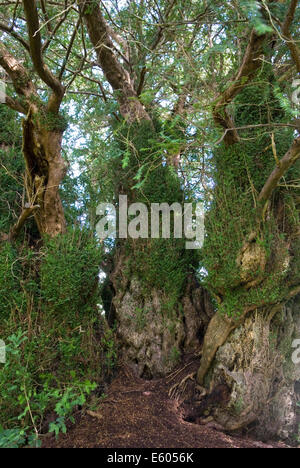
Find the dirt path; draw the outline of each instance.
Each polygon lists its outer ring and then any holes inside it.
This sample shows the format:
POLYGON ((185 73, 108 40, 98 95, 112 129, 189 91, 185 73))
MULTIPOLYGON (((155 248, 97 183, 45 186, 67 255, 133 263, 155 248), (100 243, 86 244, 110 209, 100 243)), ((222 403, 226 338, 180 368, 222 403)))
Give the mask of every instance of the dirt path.
POLYGON ((47 435, 44 440, 43 448, 258 448, 274 448, 285 447, 284 444, 278 443, 269 445, 246 438, 229 436, 212 428, 185 422, 178 401, 169 397, 170 379, 164 379, 152 381, 146 381, 136 378, 127 370, 122 370, 110 386, 107 398, 96 412, 89 412, 77 418, 76 424, 71 427, 66 435, 61 435, 57 442, 54 437, 47 435))

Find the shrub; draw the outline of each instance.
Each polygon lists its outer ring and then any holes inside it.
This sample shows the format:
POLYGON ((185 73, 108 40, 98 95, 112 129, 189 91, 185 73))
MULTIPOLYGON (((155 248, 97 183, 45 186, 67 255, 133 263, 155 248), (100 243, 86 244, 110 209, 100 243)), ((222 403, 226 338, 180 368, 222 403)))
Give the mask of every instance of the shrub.
MULTIPOLYGON (((112 353, 113 345, 106 349, 102 341, 105 329, 99 306, 100 299, 98 274, 101 257, 101 250, 89 233, 78 229, 56 239, 45 239, 43 246, 38 253, 22 246, 14 248, 8 243, 0 245, 0 337, 7 345, 6 353, 7 357, 6 364, 1 366, 0 379, 0 446, 38 445, 38 434, 48 431, 49 427, 45 420, 48 413, 55 413, 57 417, 51 424, 50 430, 56 434, 66 431, 66 423, 75 408, 84 404, 87 398, 103 380, 105 371, 111 364, 111 358, 106 359, 106 352, 112 353)), ((113 343, 113 336, 109 341, 113 343)))

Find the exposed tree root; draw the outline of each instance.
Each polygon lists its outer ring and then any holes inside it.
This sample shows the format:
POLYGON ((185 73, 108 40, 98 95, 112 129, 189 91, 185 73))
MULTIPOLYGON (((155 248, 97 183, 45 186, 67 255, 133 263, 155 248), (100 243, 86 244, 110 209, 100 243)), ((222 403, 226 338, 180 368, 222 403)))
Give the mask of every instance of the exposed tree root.
POLYGON ((204 339, 203 349, 203 353, 200 367, 197 374, 197 382, 201 385, 203 385, 204 378, 210 367, 216 353, 219 348, 224 344, 228 337, 231 332, 237 327, 239 323, 222 316, 218 313, 216 313, 210 322, 204 339))
POLYGON ((186 376, 179 382, 178 382, 171 387, 168 393, 170 398, 171 397, 174 398, 175 396, 178 397, 183 394, 185 392, 188 380, 194 380, 196 373, 197 372, 194 372, 186 376))

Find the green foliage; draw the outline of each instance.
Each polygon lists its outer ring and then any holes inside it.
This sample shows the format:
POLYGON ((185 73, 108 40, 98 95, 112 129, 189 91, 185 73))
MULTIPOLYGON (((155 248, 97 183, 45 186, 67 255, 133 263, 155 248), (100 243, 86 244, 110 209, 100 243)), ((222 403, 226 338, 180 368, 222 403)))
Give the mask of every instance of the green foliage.
POLYGON ((37 376, 35 370, 32 366, 35 360, 30 350, 30 344, 28 336, 20 329, 15 333, 7 338, 7 359, 0 375, 0 402, 1 416, 6 427, 11 425, 12 429, 1 429, 0 434, 0 448, 17 448, 24 445, 39 445, 38 435, 47 411, 53 408, 58 417, 56 421, 50 424, 49 431, 58 435, 60 431, 65 433, 67 419, 73 421, 72 412, 78 406, 82 406, 86 401, 86 397, 96 388, 97 384, 87 381, 81 382, 77 380, 75 373, 73 380, 60 386, 51 384, 46 376, 39 376, 41 382, 37 383, 37 376), (10 418, 5 421, 5 417, 10 418), (16 426, 21 424, 21 428, 16 426))
POLYGON ((170 361, 176 364, 180 360, 181 354, 180 350, 175 346, 173 347, 172 348, 170 354, 170 361))
MULTIPOLYGON (((29 54, 25 54, 20 43, 6 34, 6 46, 18 57, 38 88, 39 97, 32 100, 34 104, 43 104, 37 117, 38 124, 48 130, 62 132, 67 129, 67 121, 72 122, 64 136, 64 147, 78 177, 68 176, 61 190, 68 225, 74 228, 78 222, 94 230, 96 222, 96 206, 101 201, 113 201, 122 193, 127 193, 131 202, 186 202, 213 188, 213 198, 208 199, 207 238, 203 254, 207 285, 222 303, 220 311, 231 316, 238 316, 245 307, 282 300, 289 286, 299 284, 300 258, 300 240, 295 238, 299 227, 299 206, 292 190, 281 187, 275 193, 263 225, 257 226, 256 207, 258 194, 274 166, 269 126, 240 130, 241 142, 232 148, 220 147, 211 151, 212 145, 219 137, 211 116, 211 105, 218 89, 225 90, 240 66, 252 28, 260 35, 274 30, 286 17, 288 2, 265 2, 273 15, 274 26, 265 8, 258 1, 212 2, 189 0, 177 0, 174 5, 159 0, 154 2, 108 2, 103 12, 111 27, 117 24, 121 36, 125 31, 130 51, 130 65, 125 57, 127 53, 121 41, 116 42, 116 55, 137 86, 143 85, 139 99, 153 116, 154 126, 149 121, 131 125, 121 119, 117 92, 112 93, 105 79, 99 88, 99 69, 82 62, 84 31, 74 29, 78 19, 78 11, 72 8, 63 13, 68 18, 61 23, 62 13, 60 2, 51 2, 41 14, 50 18, 53 26, 40 28, 45 58, 55 76, 59 76, 62 64, 67 65, 62 80, 67 90, 63 105, 69 118, 46 111, 47 91, 35 72, 29 54), (251 279, 259 278, 261 282, 248 290, 241 282, 241 267, 237 261, 245 241, 253 230, 257 230, 256 242, 268 263, 264 272, 256 264, 251 271, 251 279), (168 163, 168 159, 184 148, 181 164, 182 180, 168 163), (178 97, 186 97, 182 118, 173 116, 178 97), (290 263, 285 271, 278 266, 286 263, 286 244, 290 244, 290 263), (157 28, 163 18, 167 27, 157 28)), ((101 253, 88 233, 75 229, 57 240, 45 239, 42 247, 33 243, 21 245, 0 244, 0 337, 9 342, 11 369, 2 374, 4 403, 0 402, 3 427, 0 431, 0 443, 19 446, 27 442, 33 427, 27 402, 28 398, 35 425, 40 426, 46 411, 57 409, 57 419, 52 428, 55 433, 64 432, 73 402, 83 402, 84 379, 94 380, 105 369, 110 371, 115 367, 117 354, 113 331, 103 331, 98 305, 99 297, 97 278, 101 253)), ((145 296, 154 288, 163 291, 165 297, 164 312, 182 313, 179 304, 190 272, 198 268, 198 254, 187 252, 183 242, 171 239, 120 243, 115 249, 126 250, 128 277, 138 276, 145 296)), ((297 114, 289 97, 289 85, 274 78, 284 73, 291 61, 288 43, 277 35, 276 46, 271 50, 272 34, 270 42, 260 59, 262 69, 251 86, 247 86, 229 107, 236 127, 287 122, 297 114)), ((7 233, 19 215, 25 196, 23 180, 24 164, 21 153, 21 125, 14 113, 0 105, 0 233, 7 233)), ((0 10, 3 21, 14 26, 14 32, 25 38, 26 32, 22 3, 8 2, 0 10)), ((283 155, 291 143, 294 134, 288 129, 274 128, 274 138, 278 156, 283 155)), ((298 184, 300 171, 299 162, 286 175, 286 186, 298 184)), ((141 308, 135 313, 140 327, 146 323, 145 311, 141 308)), ((92 14, 99 2, 93 0, 86 3, 86 14, 92 14)), ((291 31, 295 38, 300 15, 297 10, 291 31)), ((8 94, 14 98, 12 82, 7 82, 8 94)), ((27 220, 25 232, 33 229, 33 221, 27 220)), ((28 79, 22 78, 16 84, 23 87, 28 79)))
MULTIPOLYGON (((155 118, 154 123, 147 121, 129 126, 123 123, 116 131, 116 137, 119 142, 120 150, 119 176, 122 183, 122 190, 127 193, 131 202, 142 202, 150 207, 150 203, 161 203, 165 202, 171 205, 175 202, 182 203, 189 201, 181 186, 181 181, 171 164, 166 163, 170 155, 176 154, 183 137, 178 119, 163 125, 155 118)), ((130 238, 125 244, 126 257, 128 258, 127 267, 127 276, 138 278, 146 297, 154 289, 164 292, 165 300, 162 311, 171 314, 178 310, 178 306, 182 297, 189 273, 198 266, 198 256, 196 252, 185 250, 185 239, 173 239, 171 229, 171 239, 153 239, 132 241, 130 238)), ((136 314, 138 321, 143 323, 147 320, 143 310, 136 314)))
MULTIPOLYGON (((95 239, 83 231, 77 230, 70 231, 66 236, 62 236, 57 239, 47 239, 42 250, 42 254, 46 254, 43 258, 40 270, 40 282, 42 298, 48 315, 68 317, 68 321, 73 317, 84 317, 93 312, 93 307, 97 307, 98 289, 98 281, 99 265, 101 257, 101 252, 97 245, 95 239)), ((62 322, 62 326, 66 325, 62 322)))
POLYGON ((40 441, 37 439, 35 434, 28 434, 25 429, 18 428, 5 430, 1 425, 0 427, 0 448, 3 449, 7 448, 14 449, 21 448, 25 446, 33 448, 40 448, 40 441))
POLYGON ((257 34, 264 34, 273 31, 272 27, 266 23, 263 17, 261 10, 261 6, 260 2, 251 0, 241 0, 240 3, 241 8, 244 13, 246 17, 248 17, 251 24, 256 30, 257 34))
POLYGON ((57 403, 55 407, 55 412, 58 417, 55 422, 50 423, 49 428, 49 433, 54 432, 56 437, 61 433, 66 433, 67 431, 66 423, 67 419, 74 423, 75 421, 72 415, 75 408, 79 406, 83 406, 86 402, 86 396, 90 395, 91 392, 97 388, 97 384, 86 381, 77 388, 73 386, 73 387, 67 389, 62 396, 59 393, 57 390, 56 394, 58 398, 60 395, 61 397, 57 403))
POLYGON ((170 124, 169 135, 166 137, 167 130, 163 128, 158 120, 154 118, 154 123, 148 121, 144 121, 138 124, 136 123, 129 126, 123 122, 115 131, 115 137, 119 144, 121 164, 119 164, 119 177, 122 183, 122 189, 127 192, 132 191, 132 196, 135 202, 155 203, 183 201, 183 195, 179 178, 170 165, 163 164, 169 153, 173 154, 178 150, 179 140, 176 140, 172 132, 175 132, 170 124))
MULTIPOLYGON (((232 107, 237 127, 253 126, 240 131, 241 142, 231 146, 222 145, 214 151, 215 173, 215 183, 214 198, 206 219, 206 227, 207 235, 203 251, 204 265, 208 273, 206 281, 211 291, 221 299, 220 312, 232 317, 239 316, 246 308, 255 305, 259 307, 277 302, 283 299, 287 293, 287 279, 291 266, 295 274, 293 263, 286 270, 281 266, 285 264, 288 254, 284 240, 294 232, 299 220, 294 198, 288 191, 278 189, 273 202, 273 207, 269 210, 265 220, 258 226, 257 215, 257 198, 274 167, 275 163, 270 133, 263 126, 271 121, 281 123, 289 119, 285 108, 275 92, 276 82, 273 87, 273 74, 267 65, 265 70, 259 76, 255 84, 247 86, 236 99, 232 107), (239 259, 246 240, 252 232, 257 232, 255 242, 258 260, 250 265, 251 271, 247 272, 247 282, 241 275, 245 276, 239 259), (284 230, 279 226, 276 212, 280 197, 284 199, 287 213, 284 230), (251 288, 245 288, 244 283, 249 283, 255 281, 251 288), (266 263, 266 269, 261 270, 261 263, 266 263)), ((294 133, 289 129, 280 127, 273 130, 274 140, 278 157, 282 157, 291 145, 294 133)), ((297 170, 294 166, 288 175, 295 180, 297 170)))
POLYGON ((0 134, 0 232, 8 232, 15 219, 14 211, 18 212, 21 201, 23 186, 23 180, 24 164, 21 152, 21 139, 20 124, 19 120, 15 118, 14 113, 1 104, 0 106, 0 119, 1 123, 0 134))
POLYGON ((86 7, 85 5, 85 14, 90 15, 92 15, 94 12, 95 8, 97 8, 98 4, 99 3, 95 0, 89 0, 87 3, 86 7))
POLYGON ((68 127, 68 121, 67 117, 63 114, 57 114, 47 110, 42 109, 37 115, 35 118, 36 119, 38 124, 40 125, 48 131, 53 131, 64 132, 68 127))
POLYGON ((188 274, 192 271, 193 267, 196 268, 198 264, 194 251, 187 251, 185 248, 185 241, 174 239, 151 239, 146 242, 141 240, 134 244, 128 240, 127 250, 129 259, 128 262, 128 269, 130 272, 134 271, 134 275, 139 279, 143 287, 143 293, 147 296, 152 289, 163 291, 166 300, 164 307, 169 312, 176 308, 180 298, 184 292, 188 274))
POLYGON ((104 328, 99 309, 98 270, 102 252, 89 233, 78 229, 56 239, 46 239, 39 253, 21 246, 12 247, 8 242, 0 246, 0 299, 1 303, 0 316, 0 335, 7 345, 7 363, 1 368, 0 379, 0 411, 3 430, 0 439, 2 444, 22 445, 24 441, 28 444, 30 433, 39 434, 45 430, 44 421, 48 411, 56 411, 57 419, 50 428, 57 434, 65 431, 66 423, 75 407, 84 405, 87 397, 103 379, 105 372, 111 371, 112 362, 116 360, 116 350, 112 347, 113 339, 113 331, 106 343, 100 344, 104 328))
POLYGON ((9 318, 10 313, 12 309, 18 309, 22 307, 23 297, 20 287, 18 276, 20 273, 20 266, 18 263, 18 251, 9 243, 5 243, 0 249, 0 320, 2 321, 9 318))

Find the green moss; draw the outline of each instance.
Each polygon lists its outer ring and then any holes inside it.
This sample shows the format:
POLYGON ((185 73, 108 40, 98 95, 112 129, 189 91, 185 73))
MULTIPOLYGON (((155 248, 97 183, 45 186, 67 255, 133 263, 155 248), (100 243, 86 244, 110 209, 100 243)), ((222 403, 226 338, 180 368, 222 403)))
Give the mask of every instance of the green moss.
POLYGON ((0 232, 4 232, 8 233, 11 226, 15 223, 20 209, 19 205, 19 201, 22 197, 23 185, 23 176, 25 169, 21 148, 22 146, 22 140, 20 120, 16 119, 16 114, 5 106, 0 106, 0 118, 1 122, 0 135, 0 232))
POLYGON ((75 318, 86 316, 93 311, 96 306, 99 297, 98 280, 99 265, 101 257, 101 252, 94 239, 88 236, 88 234, 79 230, 71 231, 67 236, 62 236, 56 239, 50 239, 46 240, 44 248, 45 255, 41 264, 40 271, 40 276, 41 292, 45 301, 45 305, 48 314, 64 317, 70 322, 72 316, 75 318))
MULTIPOLYGON (((297 276, 300 280, 299 265, 295 266, 300 256, 294 253, 291 264, 285 271, 282 267, 287 258, 286 239, 292 238, 299 223, 299 211, 296 205, 293 192, 283 188, 278 188, 273 197, 271 207, 263 223, 257 223, 257 198, 275 165, 275 161, 271 143, 270 128, 264 126, 270 122, 281 123, 288 121, 288 116, 274 90, 276 84, 271 70, 267 66, 255 83, 246 87, 237 97, 233 106, 234 118, 237 127, 253 126, 240 131, 241 142, 228 147, 223 143, 214 151, 215 173, 215 188, 214 199, 206 219, 206 239, 203 251, 204 265, 208 272, 207 283, 212 293, 221 298, 220 312, 232 317, 239 316, 247 306, 255 306, 259 307, 283 300, 288 290, 288 276, 298 268, 297 276), (253 231, 257 233, 256 242, 266 259, 266 271, 261 271, 259 267, 250 272, 252 280, 259 279, 259 285, 247 289, 243 287, 241 266, 238 259, 246 240, 253 231), (285 207, 285 219, 278 220, 278 207, 282 202, 285 207)), ((293 139, 293 133, 290 128, 278 127, 273 130, 278 158, 282 157, 290 146, 293 139)), ((285 177, 295 180, 299 169, 296 164, 285 177)), ((299 248, 293 239, 292 247, 294 251, 299 248)))
POLYGON ((255 306, 259 309, 282 301, 285 297, 288 291, 287 285, 282 280, 282 278, 277 272, 269 276, 258 286, 248 290, 243 287, 239 287, 234 289, 230 289, 226 290, 222 299, 222 303, 219 307, 219 312, 232 318, 239 318, 246 309, 255 306))
POLYGON ((234 411, 237 415, 240 415, 242 412, 244 408, 244 401, 242 397, 239 397, 235 402, 233 407, 234 411))
POLYGON ((89 0, 86 4, 84 13, 86 14, 84 15, 93 15, 95 10, 99 8, 98 1, 96 0, 89 0))
MULTIPOLYGON (((130 126, 123 124, 116 131, 116 138, 119 143, 120 152, 119 161, 119 179, 121 183, 120 192, 128 194, 129 203, 138 202, 145 203, 149 208, 151 203, 161 203, 165 202, 169 204, 186 202, 179 177, 171 166, 167 165, 165 159, 170 143, 166 137, 167 129, 162 127, 159 121, 154 119, 154 123, 146 121, 130 126)), ((185 239, 172 239, 127 240, 124 247, 128 259, 126 273, 129 278, 137 277, 146 298, 155 289, 162 292, 165 299, 162 305, 162 313, 168 316, 178 315, 180 300, 184 292, 188 276, 199 263, 198 252, 185 249, 185 239)), ((173 128, 170 124, 170 140, 175 139, 173 128)))
POLYGON ((22 310, 23 306, 23 297, 22 290, 19 283, 18 278, 20 276, 21 268, 17 250, 9 243, 3 243, 0 248, 0 319, 1 323, 8 319, 12 310, 22 310))
POLYGON ((170 353, 170 361, 174 364, 178 363, 181 357, 181 353, 179 349, 175 346, 173 346, 170 353))
POLYGON ((167 315, 171 314, 174 309, 178 310, 178 304, 183 294, 188 275, 193 269, 197 267, 198 260, 193 251, 189 251, 185 250, 184 241, 168 239, 153 239, 146 242, 142 240, 134 243, 130 240, 128 240, 127 248, 129 257, 127 266, 129 275, 133 274, 138 278, 143 290, 143 294, 147 297, 153 289, 163 292, 165 299, 163 306, 163 310, 167 315))
POLYGON ((147 312, 142 308, 136 308, 134 315, 135 315, 135 320, 137 328, 138 329, 141 331, 143 330, 146 325, 147 321, 146 320, 146 316, 147 312))
POLYGON ((40 110, 39 112, 35 117, 36 120, 39 125, 48 131, 51 132, 51 131, 56 132, 64 132, 68 127, 68 120, 64 114, 60 113, 59 114, 43 109, 40 106, 40 110))

